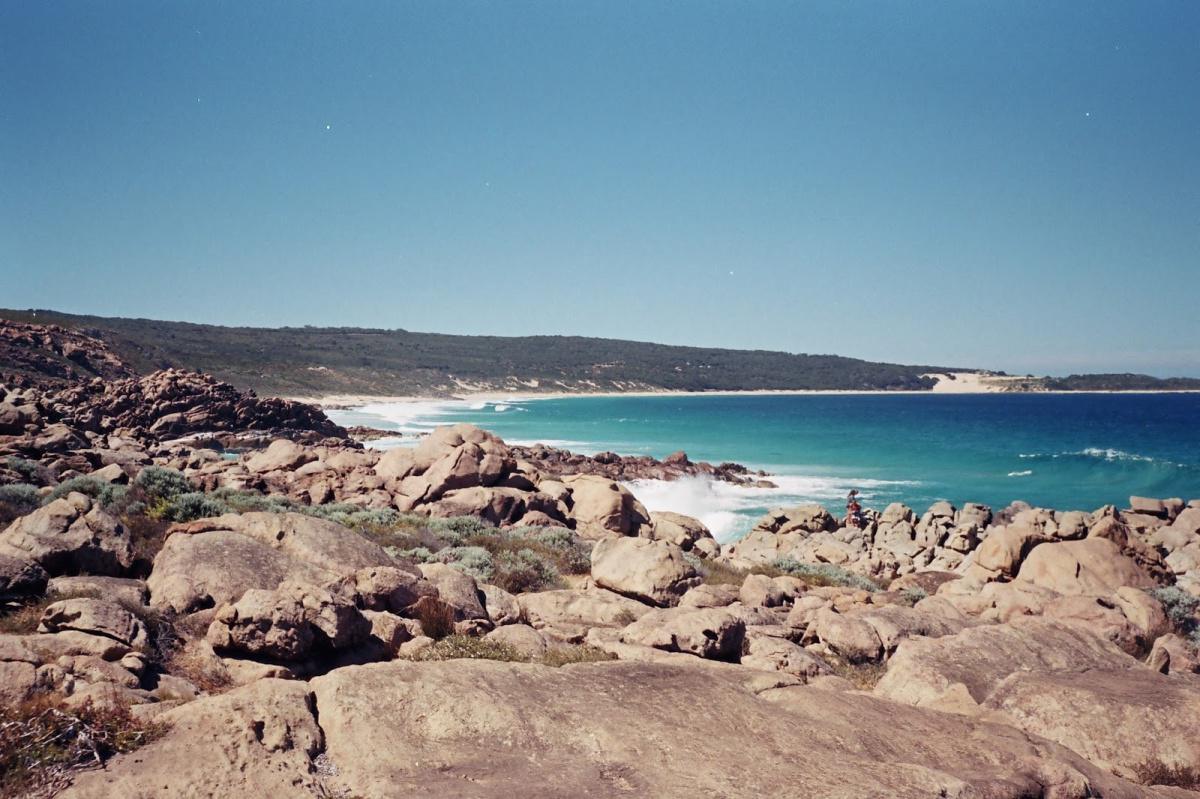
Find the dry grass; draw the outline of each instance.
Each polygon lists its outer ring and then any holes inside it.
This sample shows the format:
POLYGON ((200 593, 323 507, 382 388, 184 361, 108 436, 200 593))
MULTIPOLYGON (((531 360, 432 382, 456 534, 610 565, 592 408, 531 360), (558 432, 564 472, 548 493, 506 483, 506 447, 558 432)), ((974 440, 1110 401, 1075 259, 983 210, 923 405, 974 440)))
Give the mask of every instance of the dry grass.
POLYGON ((830 658, 827 662, 834 674, 847 680, 859 690, 871 691, 887 671, 886 662, 874 662, 853 664, 838 659, 830 658))
POLYGON ((432 597, 422 597, 415 607, 415 618, 420 622, 423 634, 437 641, 453 635, 455 627, 455 621, 453 609, 448 605, 440 600, 432 597))
POLYGON ((162 726, 137 721, 125 707, 98 709, 89 704, 79 708, 69 708, 57 697, 45 695, 13 705, 0 706, 0 796, 51 795, 68 784, 73 773, 83 769, 103 765, 111 756, 138 748, 163 733, 162 726))
POLYGON ((219 661, 204 657, 190 648, 183 648, 173 652, 165 664, 164 672, 191 682, 200 691, 207 694, 220 694, 234 686, 232 677, 219 661))
POLYGON ((479 659, 512 662, 528 662, 529 658, 511 645, 485 638, 457 635, 453 635, 444 638, 431 645, 417 651, 409 658, 416 661, 438 661, 462 659, 479 659))
POLYGON ((128 512, 121 515, 121 521, 129 534, 134 556, 132 575, 143 579, 149 575, 155 557, 165 543, 169 523, 145 514, 128 512))
POLYGON ((413 654, 409 659, 416 661, 440 661, 462 659, 477 659, 525 663, 536 663, 556 668, 570 664, 598 662, 614 660, 615 656, 598 648, 587 645, 564 645, 552 647, 541 657, 532 657, 508 644, 485 638, 457 635, 452 635, 413 654))
POLYGON ((35 633, 41 618, 47 608, 54 602, 58 601, 59 597, 43 597, 32 601, 8 603, 0 613, 0 633, 23 635, 35 633))
POLYGON ((557 667, 578 663, 601 662, 615 660, 617 656, 604 650, 588 645, 570 645, 550 648, 540 662, 546 666, 557 667))
POLYGON ((1135 773, 1139 782, 1146 785, 1170 786, 1193 790, 1200 790, 1200 769, 1184 765, 1169 766, 1159 760, 1149 759, 1133 767, 1135 773))
POLYGON ((11 634, 24 635, 36 633, 41 617, 50 605, 63 600, 79 598, 99 598, 98 592, 93 590, 78 590, 29 599, 0 604, 0 634, 11 634))

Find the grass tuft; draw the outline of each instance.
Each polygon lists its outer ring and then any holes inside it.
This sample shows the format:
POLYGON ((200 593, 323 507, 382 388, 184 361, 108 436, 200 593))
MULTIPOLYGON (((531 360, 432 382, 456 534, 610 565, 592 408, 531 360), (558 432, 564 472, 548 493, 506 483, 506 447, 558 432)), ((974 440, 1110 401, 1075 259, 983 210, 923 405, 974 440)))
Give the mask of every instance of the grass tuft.
POLYGON ((424 635, 437 641, 453 635, 455 628, 454 611, 449 605, 439 599, 432 597, 424 597, 417 603, 414 616, 420 623, 424 635))
POLYGON ((1169 786, 1192 790, 1200 790, 1200 769, 1185 765, 1170 766, 1159 760, 1148 759, 1132 767, 1139 782, 1146 785, 1163 786, 1169 786))
POLYGON ((826 661, 834 674, 845 679, 855 686, 858 690, 871 691, 882 678, 888 669, 885 662, 850 663, 836 658, 830 658, 826 661))

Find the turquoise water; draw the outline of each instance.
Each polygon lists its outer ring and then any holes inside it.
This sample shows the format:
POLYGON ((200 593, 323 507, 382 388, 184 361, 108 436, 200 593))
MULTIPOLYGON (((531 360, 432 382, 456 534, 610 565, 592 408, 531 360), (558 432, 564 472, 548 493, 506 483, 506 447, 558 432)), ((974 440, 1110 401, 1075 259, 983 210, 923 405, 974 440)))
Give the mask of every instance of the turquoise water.
POLYGON ((475 423, 514 443, 542 442, 589 454, 604 450, 661 457, 682 448, 693 460, 734 461, 772 472, 779 489, 753 490, 698 481, 633 484, 633 490, 653 510, 674 510, 702 517, 722 539, 738 536, 771 506, 812 500, 837 509, 851 486, 863 492, 868 506, 882 506, 899 499, 921 510, 937 499, 982 502, 999 508, 1016 499, 1058 509, 1092 509, 1108 503, 1124 505, 1130 495, 1200 497, 1200 394, 1046 394, 926 395, 875 395, 584 397, 487 403, 453 402, 398 403, 330 413, 341 424, 367 424, 410 433, 461 420, 475 423))

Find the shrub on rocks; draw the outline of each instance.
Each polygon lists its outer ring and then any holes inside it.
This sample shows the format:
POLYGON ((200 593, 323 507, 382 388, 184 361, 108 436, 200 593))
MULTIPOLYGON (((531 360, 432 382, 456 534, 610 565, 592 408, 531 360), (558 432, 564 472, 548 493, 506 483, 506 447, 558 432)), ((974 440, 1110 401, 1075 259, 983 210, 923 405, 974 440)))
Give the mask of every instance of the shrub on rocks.
POLYGON ((521 528, 499 529, 473 517, 455 517, 444 519, 427 519, 416 517, 423 526, 407 534, 407 540, 421 545, 408 548, 388 548, 389 554, 423 563, 444 563, 469 574, 480 582, 492 583, 512 594, 563 587, 562 574, 586 574, 590 567, 590 549, 571 531, 564 528, 521 528))
POLYGON ((802 563, 787 557, 774 559, 770 565, 782 573, 796 577, 813 586, 834 586, 854 588, 872 592, 881 590, 876 583, 865 577, 828 563, 802 563))
POLYGON ((476 637, 461 635, 451 635, 413 653, 410 659, 420 661, 437 661, 463 659, 478 659, 517 662, 526 662, 530 659, 516 648, 508 644, 483 637, 476 637))
POLYGON ((600 648, 586 644, 579 645, 554 646, 547 650, 541 661, 544 665, 555 667, 581 663, 601 662, 615 660, 617 656, 600 648))
POLYGON ((1166 614, 1174 629, 1195 647, 1200 648, 1200 599, 1175 586, 1168 586, 1152 589, 1147 592, 1161 603, 1166 614))
POLYGON ((74 492, 80 493, 98 501, 103 508, 107 509, 119 504, 121 500, 125 498, 128 490, 125 486, 114 485, 90 476, 79 476, 60 483, 41 501, 43 505, 47 504, 74 492))
POLYGON ((439 661, 463 659, 477 659, 524 663, 538 663, 555 668, 572 664, 610 661, 616 659, 615 655, 589 645, 572 645, 550 646, 542 656, 532 656, 505 642, 486 637, 476 637, 460 635, 451 635, 431 645, 417 650, 405 659, 417 661, 439 661))
POLYGON ((25 635, 35 633, 42 616, 47 608, 62 597, 44 597, 29 601, 17 603, 7 603, 0 611, 0 634, 8 634, 25 635))
POLYGON ((215 517, 230 512, 230 508, 225 504, 202 492, 189 492, 175 497, 168 501, 158 513, 158 518, 173 522, 185 522, 203 518, 215 517))
POLYGON ((35 486, 24 483, 17 483, 0 486, 0 526, 5 526, 14 519, 32 512, 40 506, 41 498, 35 486))
POLYGON ((140 471, 134 481, 134 485, 141 490, 150 504, 165 503, 183 494, 193 492, 195 489, 185 476, 177 470, 156 466, 147 466, 140 471))
POLYGON ((444 549, 432 554, 429 560, 450 565, 474 577, 477 581, 486 582, 492 581, 495 571, 491 554, 484 548, 477 546, 457 546, 444 549))
POLYGON ((4 461, 5 468, 20 475, 26 480, 32 482, 42 482, 39 478, 46 476, 46 469, 39 462, 16 456, 8 456, 4 461))

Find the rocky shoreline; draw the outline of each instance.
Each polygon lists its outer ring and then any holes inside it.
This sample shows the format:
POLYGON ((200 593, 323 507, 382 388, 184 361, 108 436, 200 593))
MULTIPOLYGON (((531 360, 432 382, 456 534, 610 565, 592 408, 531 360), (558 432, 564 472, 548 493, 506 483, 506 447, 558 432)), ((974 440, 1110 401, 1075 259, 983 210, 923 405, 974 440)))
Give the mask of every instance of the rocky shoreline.
POLYGON ((602 455, 589 458, 546 447, 515 447, 469 424, 440 428, 410 449, 366 450, 312 406, 244 394, 201 374, 174 371, 0 390, 0 737, 12 753, 34 738, 64 742, 54 753, 1 761, 4 795, 84 797, 265 796, 617 796, 1200 797, 1200 500, 1131 498, 1129 506, 1080 511, 938 503, 922 512, 897 504, 868 512, 860 529, 815 505, 773 510, 742 540, 723 546, 695 518, 647 511, 623 482, 697 476, 751 485, 765 477, 736 466, 602 455), (82 730, 102 745, 72 749, 82 730))

